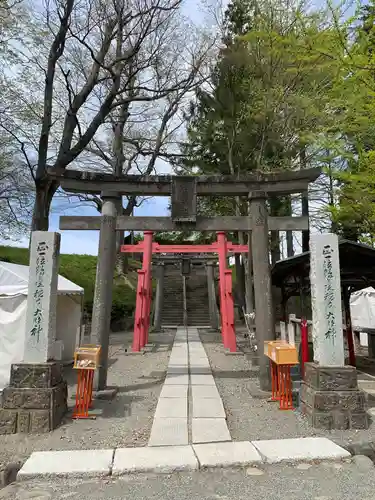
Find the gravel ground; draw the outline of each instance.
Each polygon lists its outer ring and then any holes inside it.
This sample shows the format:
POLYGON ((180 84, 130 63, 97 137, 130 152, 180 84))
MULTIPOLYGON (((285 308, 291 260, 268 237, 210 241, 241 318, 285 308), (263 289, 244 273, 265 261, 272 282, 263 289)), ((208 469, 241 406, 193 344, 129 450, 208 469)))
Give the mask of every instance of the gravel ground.
POLYGON ((275 439, 314 436, 324 436, 330 438, 338 444, 346 444, 363 441, 375 441, 375 423, 367 430, 327 431, 314 429, 309 426, 306 419, 297 411, 279 411, 277 402, 267 402, 268 396, 260 391, 256 368, 252 369, 251 362, 243 356, 225 356, 220 333, 214 333, 200 330, 200 336, 209 358, 214 377, 226 411, 228 425, 233 441, 275 439))
MULTIPOLYGON (((174 331, 169 331, 154 337, 157 341, 150 334, 150 343, 154 340, 155 346, 152 351, 142 355, 125 355, 124 346, 128 347, 131 341, 132 333, 115 334, 111 336, 110 356, 108 376, 108 386, 119 386, 119 391, 114 401, 94 401, 94 407, 103 412, 96 420, 72 420, 68 415, 62 426, 49 434, 33 435, 0 435, 0 466, 10 462, 23 463, 33 451, 128 447, 147 445, 155 411, 158 399, 165 376, 171 347, 174 337, 174 331)), ((69 384, 69 405, 74 407, 74 401, 70 396, 75 393, 75 384, 76 374, 70 367, 65 374, 69 384)))
POLYGON ((196 472, 154 475, 148 474, 126 476, 116 479, 115 478, 76 480, 63 479, 43 482, 34 481, 14 484, 0 492, 0 500, 64 500, 68 499, 93 500, 121 500, 126 499, 141 500, 224 500, 352 500, 356 498, 363 500, 373 500, 374 496, 375 480, 374 469, 348 462, 338 463, 323 462, 319 464, 302 464, 295 466, 264 466, 260 468, 228 469, 219 469, 196 472))

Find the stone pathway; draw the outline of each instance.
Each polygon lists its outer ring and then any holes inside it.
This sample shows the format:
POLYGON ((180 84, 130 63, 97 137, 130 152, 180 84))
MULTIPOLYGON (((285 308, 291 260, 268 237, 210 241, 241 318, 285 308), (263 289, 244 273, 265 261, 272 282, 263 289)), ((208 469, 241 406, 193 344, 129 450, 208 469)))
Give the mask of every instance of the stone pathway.
POLYGON ((177 329, 167 371, 167 375, 158 401, 148 446, 168 446, 231 441, 231 437, 227 426, 224 408, 212 374, 209 361, 202 343, 199 337, 198 329, 194 327, 177 329))
POLYGON ((179 328, 176 333, 164 383, 157 404, 148 446, 134 447, 114 447, 107 446, 100 449, 90 449, 55 451, 40 451, 32 453, 18 474, 18 480, 66 477, 86 477, 121 476, 125 474, 140 473, 167 473, 189 471, 215 467, 252 466, 257 467, 268 463, 350 459, 350 453, 326 438, 315 437, 280 440, 232 441, 228 428, 223 404, 213 377, 209 360, 196 328, 179 328))

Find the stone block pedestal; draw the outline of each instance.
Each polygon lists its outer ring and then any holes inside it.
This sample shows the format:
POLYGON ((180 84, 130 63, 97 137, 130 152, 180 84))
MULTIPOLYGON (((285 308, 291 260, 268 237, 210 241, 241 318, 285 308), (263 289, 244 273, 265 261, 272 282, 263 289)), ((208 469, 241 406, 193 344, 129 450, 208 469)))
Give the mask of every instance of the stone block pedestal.
POLYGON ((358 388, 356 369, 352 366, 334 367, 327 367, 321 366, 315 363, 305 363, 305 378, 300 388, 301 409, 302 413, 307 416, 310 424, 315 428, 325 429, 329 430, 334 429, 368 429, 367 403, 366 394, 358 388))
POLYGON ((54 362, 47 363, 27 363, 13 364, 11 368, 10 385, 4 389, 2 396, 2 403, 0 409, 0 434, 27 433, 40 433, 52 431, 60 424, 64 415, 67 411, 67 385, 62 376, 62 365, 54 362))

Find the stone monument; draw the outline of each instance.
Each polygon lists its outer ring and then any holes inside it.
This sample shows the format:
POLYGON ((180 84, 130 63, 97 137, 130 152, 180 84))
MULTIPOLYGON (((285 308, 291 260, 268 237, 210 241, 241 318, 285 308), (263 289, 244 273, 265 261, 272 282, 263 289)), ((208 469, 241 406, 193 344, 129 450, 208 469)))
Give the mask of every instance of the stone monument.
POLYGON ((27 433, 37 433, 51 431, 59 425, 67 409, 67 386, 63 378, 61 364, 54 361, 54 354, 56 334, 56 312, 60 237, 59 233, 37 231, 32 233, 29 273, 29 282, 23 362, 11 365, 10 385, 4 389, 0 411, 0 434, 7 434, 20 432, 27 433))
POLYGON ((356 368, 352 366, 345 366, 343 330, 342 323, 341 290, 338 239, 336 234, 312 234, 310 241, 310 275, 312 310, 314 362, 305 364, 305 371, 304 380, 301 386, 301 408, 313 427, 328 429, 362 429, 368 427, 368 417, 366 411, 366 398, 364 392, 358 389, 356 368))

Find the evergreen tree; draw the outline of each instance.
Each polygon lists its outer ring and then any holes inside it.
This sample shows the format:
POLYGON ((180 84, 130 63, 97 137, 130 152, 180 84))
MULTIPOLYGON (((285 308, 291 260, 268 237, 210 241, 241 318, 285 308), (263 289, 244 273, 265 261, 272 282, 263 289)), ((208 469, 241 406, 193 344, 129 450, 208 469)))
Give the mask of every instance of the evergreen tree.
MULTIPOLYGON (((188 159, 183 166, 194 173, 245 174, 256 169, 267 170, 295 169, 298 165, 298 159, 301 148, 310 146, 309 159, 317 148, 317 141, 335 117, 326 111, 330 106, 332 83, 339 71, 331 56, 337 43, 332 30, 320 29, 320 20, 316 14, 305 14, 298 9, 278 1, 268 2, 260 7, 255 2, 231 0, 224 19, 223 44, 208 87, 198 93, 196 101, 192 106, 188 132, 188 143, 183 146, 188 159)), ((206 210, 222 213, 233 210, 233 205, 223 199, 210 201, 210 207, 204 206, 206 210)), ((283 205, 291 203, 282 200, 273 202, 273 211, 284 211, 283 205)), ((239 202, 240 209, 246 208, 246 203, 239 202)))
POLYGON ((342 149, 340 153, 345 161, 345 168, 336 174, 338 204, 330 207, 333 220, 340 234, 345 238, 357 241, 373 242, 375 231, 375 170, 374 166, 375 154, 375 107, 374 103, 375 87, 375 29, 374 25, 375 15, 375 5, 373 1, 362 7, 357 17, 352 20, 353 25, 359 20, 355 33, 354 43, 346 45, 346 56, 341 62, 346 69, 346 77, 340 83, 339 87, 345 119, 341 123, 342 149))

